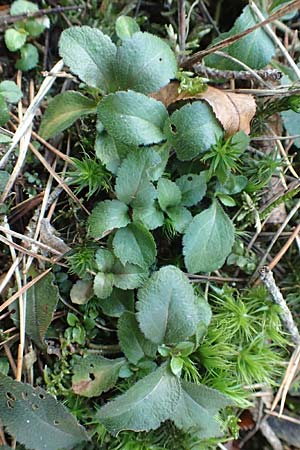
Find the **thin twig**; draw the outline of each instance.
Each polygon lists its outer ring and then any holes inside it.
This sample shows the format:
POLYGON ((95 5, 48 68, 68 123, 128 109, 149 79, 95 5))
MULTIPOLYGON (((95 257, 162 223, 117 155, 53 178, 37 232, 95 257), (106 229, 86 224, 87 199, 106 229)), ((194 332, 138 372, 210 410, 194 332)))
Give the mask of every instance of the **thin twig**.
MULTIPOLYGON (((253 80, 258 78, 251 72, 243 70, 239 71, 233 70, 222 70, 209 67, 201 64, 193 65, 194 70, 198 75, 202 75, 208 78, 213 79, 222 79, 229 80, 227 79, 244 80, 253 80)), ((268 81, 279 81, 282 77, 282 72, 276 69, 263 69, 253 71, 262 79, 268 81)))
POLYGON ((74 6, 59 6, 54 8, 40 9, 39 11, 33 12, 29 12, 21 14, 15 15, 5 15, 1 17, 0 18, 0 27, 3 26, 14 23, 21 20, 41 17, 50 14, 58 14, 67 11, 85 9, 83 8, 85 7, 76 5, 74 6))

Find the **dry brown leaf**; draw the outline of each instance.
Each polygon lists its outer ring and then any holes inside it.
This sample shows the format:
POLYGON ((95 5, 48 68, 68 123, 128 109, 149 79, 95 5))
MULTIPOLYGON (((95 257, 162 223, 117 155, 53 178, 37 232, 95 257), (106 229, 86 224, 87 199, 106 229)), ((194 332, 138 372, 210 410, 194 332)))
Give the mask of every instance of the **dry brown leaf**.
POLYGON ((246 94, 238 94, 208 86, 207 90, 205 92, 193 95, 186 92, 178 93, 179 82, 172 82, 162 88, 158 91, 149 95, 153 98, 162 102, 167 107, 171 104, 181 100, 188 100, 192 99, 197 100, 203 100, 207 102, 213 110, 215 115, 222 125, 228 137, 240 131, 244 131, 246 134, 250 134, 250 123, 256 112, 256 104, 253 96, 246 94))

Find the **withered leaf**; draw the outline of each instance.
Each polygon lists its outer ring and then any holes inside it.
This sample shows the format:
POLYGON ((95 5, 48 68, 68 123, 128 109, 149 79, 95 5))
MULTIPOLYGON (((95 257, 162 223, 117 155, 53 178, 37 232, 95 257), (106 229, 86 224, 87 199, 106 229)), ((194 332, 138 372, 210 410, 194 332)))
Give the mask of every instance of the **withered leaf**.
POLYGON ((219 121, 223 127, 228 137, 240 131, 244 131, 248 135, 250 132, 250 123, 256 112, 256 104, 253 96, 246 94, 238 94, 219 89, 209 86, 204 92, 192 95, 187 92, 178 93, 179 82, 171 82, 156 92, 151 94, 151 97, 161 102, 167 107, 173 103, 183 100, 204 100, 210 105, 219 121))

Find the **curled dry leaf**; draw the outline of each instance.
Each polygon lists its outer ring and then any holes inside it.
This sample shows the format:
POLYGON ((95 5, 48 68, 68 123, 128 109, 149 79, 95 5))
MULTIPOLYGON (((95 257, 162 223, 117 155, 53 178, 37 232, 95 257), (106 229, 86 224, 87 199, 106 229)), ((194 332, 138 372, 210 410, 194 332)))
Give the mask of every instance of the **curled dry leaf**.
POLYGON ((179 82, 172 82, 165 86, 155 93, 151 94, 151 97, 163 103, 167 107, 171 104, 183 100, 188 100, 192 99, 197 100, 204 100, 210 105, 225 131, 227 136, 233 135, 239 131, 243 131, 248 135, 250 132, 250 123, 256 111, 256 105, 253 95, 238 94, 222 90, 209 86, 204 92, 192 95, 187 92, 178 93, 179 82))

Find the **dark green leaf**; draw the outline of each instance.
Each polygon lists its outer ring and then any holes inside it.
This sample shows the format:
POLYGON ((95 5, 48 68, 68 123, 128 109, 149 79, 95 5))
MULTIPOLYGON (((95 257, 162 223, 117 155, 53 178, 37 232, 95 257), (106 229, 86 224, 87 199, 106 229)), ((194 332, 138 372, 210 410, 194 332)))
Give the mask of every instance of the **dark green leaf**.
POLYGON ((76 360, 73 370, 72 384, 72 388, 75 394, 87 397, 94 397, 100 395, 113 387, 117 381, 120 369, 125 362, 125 358, 119 358, 111 360, 98 355, 88 355, 87 357, 81 358, 76 360))
POLYGON ((166 139, 163 133, 163 126, 168 116, 166 108, 162 103, 144 95, 133 91, 119 92, 115 94, 111 94, 103 98, 98 107, 98 113, 100 119, 108 133, 117 140, 128 145, 140 146, 153 144, 161 142, 166 139))
POLYGON ((234 227, 231 221, 217 201, 214 201, 210 207, 194 217, 183 238, 183 253, 185 257, 185 264, 188 271, 193 273, 204 272, 208 272, 219 269, 224 263, 226 258, 230 252, 234 241, 234 227))
POLYGON ((166 123, 164 130, 169 142, 175 147, 178 159, 182 160, 190 160, 209 149, 212 145, 216 144, 218 140, 223 134, 222 128, 211 109, 208 105, 201 101, 197 101, 191 104, 187 104, 173 113, 169 120, 166 123))
POLYGON ((0 125, 3 125, 9 121, 10 117, 8 107, 5 99, 2 94, 1 96, 0 94, 0 125))
POLYGON ((174 207, 168 208, 167 213, 168 216, 171 221, 172 227, 179 233, 183 233, 191 222, 192 220, 192 215, 188 209, 184 207, 180 206, 176 206, 174 207))
POLYGON ((115 228, 121 228, 127 225, 130 221, 128 214, 128 207, 123 203, 117 200, 106 200, 97 204, 89 218, 90 235, 95 238, 100 238, 107 234, 115 228))
POLYGON ((121 262, 117 262, 113 267, 114 281, 114 285, 119 288, 125 290, 130 289, 134 289, 140 287, 148 276, 148 270, 132 264, 126 264, 124 266, 121 262))
POLYGON ((141 30, 140 29, 140 28, 136 21, 132 18, 128 16, 120 16, 116 21, 116 33, 118 37, 122 40, 124 40, 132 37, 133 34, 141 30))
POLYGON ((88 85, 102 89, 106 92, 110 91, 113 85, 113 65, 117 51, 116 47, 108 36, 103 34, 99 29, 84 26, 80 27, 76 26, 63 31, 60 38, 59 45, 59 52, 65 63, 78 77, 88 85))
POLYGON ((134 312, 134 298, 133 291, 128 290, 126 291, 114 287, 111 296, 106 299, 101 300, 99 304, 105 314, 112 317, 120 317, 125 311, 129 311, 134 312))
POLYGON ((177 179, 176 178, 176 183, 180 189, 182 197, 181 201, 181 205, 189 207, 195 205, 202 200, 206 192, 206 180, 205 173, 203 172, 198 175, 196 174, 190 174, 184 175, 177 179))
POLYGON ((195 303, 196 299, 193 289, 187 277, 177 268, 173 266, 166 266, 153 274, 150 278, 138 292, 137 312, 137 318, 141 329, 145 336, 153 342, 158 344, 165 343, 177 343, 192 335, 195 331, 199 320, 199 312, 195 303))
POLYGON ((181 391, 178 378, 171 374, 167 366, 165 365, 140 380, 130 388, 125 393, 103 407, 98 412, 97 417, 102 424, 114 435, 123 430, 143 431, 147 431, 158 428, 162 422, 170 418, 173 414, 179 400, 181 391))
POLYGON ((40 135, 46 139, 55 135, 68 128, 79 118, 88 114, 96 113, 96 102, 75 91, 67 91, 55 96, 50 102, 43 117, 40 127, 40 135))
POLYGON ((83 427, 78 424, 75 419, 62 404, 58 403, 56 399, 39 387, 35 388, 28 384, 24 384, 16 381, 0 373, 0 401, 1 421, 8 433, 15 437, 17 441, 25 445, 27 449, 42 450, 55 450, 68 449, 72 450, 77 444, 83 441, 87 441, 88 437, 83 427))
POLYGON ((137 207, 133 209, 133 221, 140 221, 150 230, 155 229, 163 225, 164 221, 164 216, 162 212, 158 207, 155 201, 143 207, 137 207))

